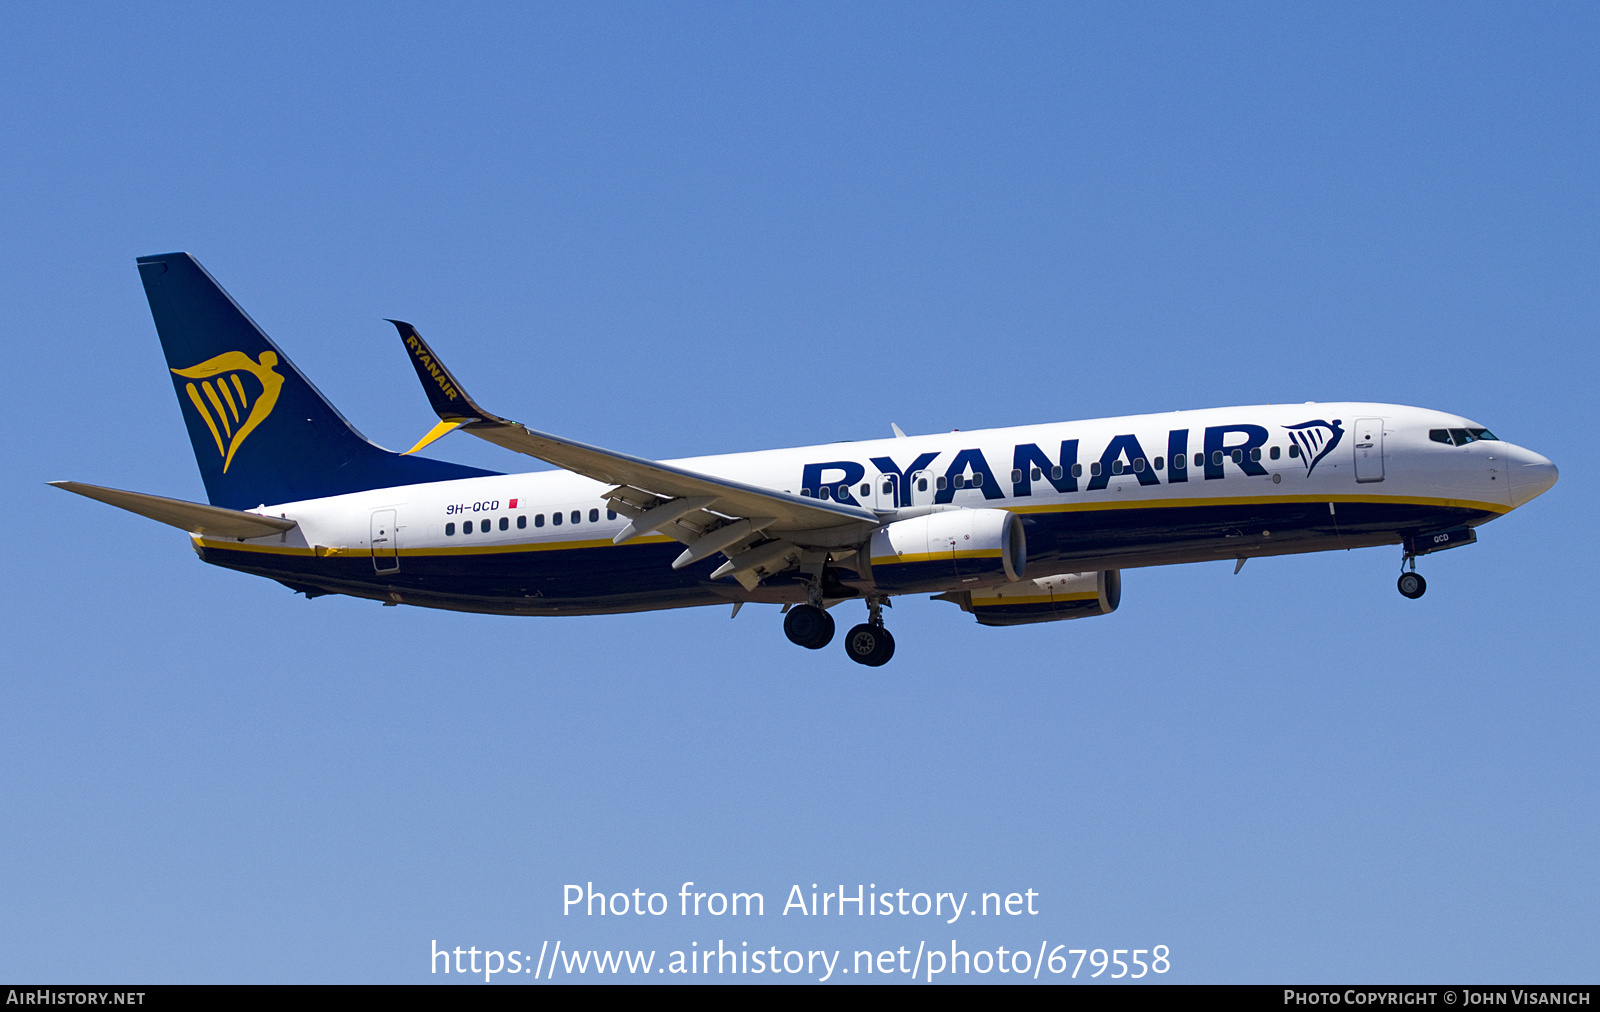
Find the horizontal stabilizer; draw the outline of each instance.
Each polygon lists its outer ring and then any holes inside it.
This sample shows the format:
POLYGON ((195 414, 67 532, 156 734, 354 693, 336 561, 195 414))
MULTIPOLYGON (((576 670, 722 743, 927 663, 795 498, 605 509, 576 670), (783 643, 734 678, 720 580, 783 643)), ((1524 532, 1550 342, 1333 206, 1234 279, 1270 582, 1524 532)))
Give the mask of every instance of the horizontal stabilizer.
POLYGON ((295 527, 296 521, 249 513, 176 499, 67 481, 55 481, 47 484, 91 498, 195 534, 240 538, 254 538, 279 534, 295 527))

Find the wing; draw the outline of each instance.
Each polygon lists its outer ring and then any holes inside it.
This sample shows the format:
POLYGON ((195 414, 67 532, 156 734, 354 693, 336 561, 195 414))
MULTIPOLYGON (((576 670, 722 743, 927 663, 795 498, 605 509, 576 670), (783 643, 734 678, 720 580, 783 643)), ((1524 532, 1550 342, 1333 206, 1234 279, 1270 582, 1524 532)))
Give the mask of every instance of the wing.
MULTIPOLYGON (((863 537, 881 522, 877 514, 865 508, 763 488, 609 450, 535 430, 484 410, 471 398, 410 324, 390 319, 397 329, 440 422, 410 453, 459 428, 495 444, 616 487, 608 495, 613 509, 635 521, 617 536, 618 543, 652 531, 663 531, 690 546, 674 565, 686 565, 722 550, 732 561, 718 573, 740 577, 738 559, 763 538, 783 540, 798 545, 842 546, 857 535, 863 537)), ((773 546, 761 544, 764 556, 774 556, 773 546)))
POLYGON ((55 481, 48 484, 146 517, 195 534, 241 538, 255 538, 279 534, 296 527, 295 521, 158 496, 67 481, 55 481))

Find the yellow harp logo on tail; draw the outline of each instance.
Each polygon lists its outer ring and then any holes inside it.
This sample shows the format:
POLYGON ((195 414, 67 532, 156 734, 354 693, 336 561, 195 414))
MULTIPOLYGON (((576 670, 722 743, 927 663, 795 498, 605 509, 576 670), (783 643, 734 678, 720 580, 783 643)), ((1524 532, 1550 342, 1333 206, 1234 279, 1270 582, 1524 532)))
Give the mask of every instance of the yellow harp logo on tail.
POLYGON ((186 384, 186 393, 213 436, 226 473, 235 453, 250 433, 269 416, 276 403, 285 378, 273 370, 279 359, 273 351, 263 351, 257 362, 241 351, 232 351, 221 354, 189 368, 170 371, 192 381, 186 384), (249 386, 261 388, 251 393, 242 379, 243 374, 255 379, 249 386))

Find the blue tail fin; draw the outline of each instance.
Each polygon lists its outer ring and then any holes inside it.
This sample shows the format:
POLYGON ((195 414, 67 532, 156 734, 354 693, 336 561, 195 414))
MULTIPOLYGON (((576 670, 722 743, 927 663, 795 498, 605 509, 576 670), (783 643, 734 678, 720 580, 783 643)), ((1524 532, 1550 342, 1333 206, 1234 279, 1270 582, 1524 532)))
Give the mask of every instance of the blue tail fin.
POLYGON ((184 252, 137 258, 139 270, 211 505, 239 510, 378 488, 488 475, 495 472, 391 452, 375 445, 355 430, 215 281, 194 258, 184 252))

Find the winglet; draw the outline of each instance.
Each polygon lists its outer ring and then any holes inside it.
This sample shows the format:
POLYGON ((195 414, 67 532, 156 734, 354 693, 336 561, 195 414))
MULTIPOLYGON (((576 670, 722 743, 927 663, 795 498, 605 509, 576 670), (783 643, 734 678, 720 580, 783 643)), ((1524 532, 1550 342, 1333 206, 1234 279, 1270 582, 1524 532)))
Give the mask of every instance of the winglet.
MULTIPOLYGON (((402 321, 390 319, 397 329, 432 407, 442 421, 463 424, 478 420, 503 421, 478 407, 411 324, 402 321)), ((409 452, 413 452, 449 431, 437 428, 409 452)))

